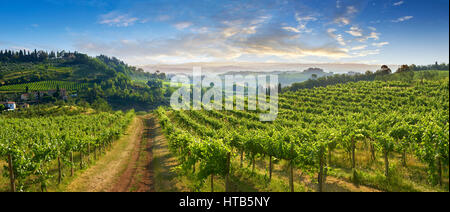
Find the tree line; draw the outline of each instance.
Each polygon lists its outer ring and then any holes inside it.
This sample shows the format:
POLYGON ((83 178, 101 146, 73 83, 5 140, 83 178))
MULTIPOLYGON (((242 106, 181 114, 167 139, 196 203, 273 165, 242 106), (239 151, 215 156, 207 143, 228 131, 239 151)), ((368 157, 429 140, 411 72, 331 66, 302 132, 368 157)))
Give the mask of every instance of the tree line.
MULTIPOLYGON (((364 73, 348 74, 336 74, 332 76, 326 76, 318 78, 313 78, 303 82, 299 83, 295 83, 288 87, 282 89, 283 92, 290 91, 296 91, 300 89, 309 89, 317 87, 325 87, 330 85, 334 85, 343 83, 363 81, 385 80, 397 80, 411 82, 414 78, 414 72, 418 71, 431 70, 443 70, 441 71, 449 70, 449 65, 444 63, 439 65, 437 62, 433 65, 419 66, 414 64, 410 65, 403 65, 398 68, 395 72, 395 74, 391 74, 394 72, 386 65, 383 65, 380 69, 374 72, 368 70, 364 73)), ((424 73, 421 77, 427 79, 435 78, 434 73, 424 73)))

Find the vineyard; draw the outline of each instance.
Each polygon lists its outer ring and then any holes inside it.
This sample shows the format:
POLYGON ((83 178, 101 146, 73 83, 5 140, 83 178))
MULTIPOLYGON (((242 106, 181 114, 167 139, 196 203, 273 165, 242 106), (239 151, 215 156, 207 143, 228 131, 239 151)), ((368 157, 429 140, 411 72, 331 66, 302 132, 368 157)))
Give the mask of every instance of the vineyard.
POLYGON ((288 191, 294 191, 295 173, 299 171, 313 179, 318 191, 323 191, 327 177, 333 175, 337 177, 340 170, 350 170, 349 180, 356 184, 362 184, 384 191, 423 191, 425 186, 429 190, 448 190, 449 154, 449 78, 439 81, 418 81, 411 83, 393 81, 387 82, 378 81, 341 84, 324 88, 307 89, 283 93, 279 98, 279 116, 274 122, 259 122, 259 111, 167 110, 160 107, 157 111, 162 128, 168 140, 170 149, 177 157, 180 173, 193 176, 203 185, 207 179, 211 179, 211 190, 214 191, 214 179, 221 178, 225 183, 225 190, 230 191, 230 177, 234 171, 245 168, 243 164, 247 163, 249 168, 254 172, 257 161, 264 161, 266 172, 265 180, 271 181, 275 161, 284 161, 287 165, 288 191))
POLYGON ((109 149, 113 141, 120 137, 134 116, 134 112, 122 113, 124 112, 118 112, 114 113, 80 114, 69 116, 65 115, 34 118, 0 118, 0 160, 0 164, 4 164, 3 175, 8 178, 11 191, 22 191, 35 190, 46 191, 51 182, 61 183, 62 178, 67 174, 74 175, 74 170, 78 167, 81 169, 85 168, 90 162, 109 149), (79 166, 74 163, 79 162, 79 166))
POLYGON ((19 84, 0 86, 0 91, 16 91, 25 92, 28 87, 28 91, 41 91, 54 90, 59 89, 57 88, 64 89, 70 91, 79 90, 88 87, 88 84, 86 83, 69 82, 63 81, 42 81, 40 82, 36 82, 19 84))

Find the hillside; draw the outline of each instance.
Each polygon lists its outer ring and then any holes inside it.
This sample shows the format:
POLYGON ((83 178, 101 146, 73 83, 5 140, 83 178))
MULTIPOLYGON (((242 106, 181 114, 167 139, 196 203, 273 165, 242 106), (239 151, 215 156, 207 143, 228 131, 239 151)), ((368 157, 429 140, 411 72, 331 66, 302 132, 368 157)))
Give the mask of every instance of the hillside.
POLYGON ((165 79, 165 74, 161 74, 157 73, 153 74, 145 72, 141 69, 128 65, 116 58, 112 58, 102 55, 95 57, 91 57, 85 54, 74 52, 53 52, 35 51, 31 52, 25 51, 19 51, 17 52, 5 50, 0 52, 0 90, 3 94, 0 95, 0 100, 12 100, 19 101, 18 95, 22 93, 37 91, 48 90, 67 89, 65 90, 76 92, 79 99, 92 103, 99 99, 105 100, 115 109, 125 109, 138 108, 144 110, 148 110, 164 103, 163 87, 154 88, 147 85, 147 81, 156 81, 165 79))
POLYGON ((449 70, 418 70, 410 69, 406 71, 398 71, 392 74, 390 69, 385 71, 381 70, 374 72, 369 71, 363 74, 337 74, 332 76, 328 76, 320 77, 316 79, 309 79, 303 82, 293 83, 291 86, 283 88, 283 91, 296 91, 302 89, 308 89, 318 87, 323 87, 345 83, 351 82, 368 81, 373 81, 377 80, 382 81, 394 81, 411 82, 414 80, 437 80, 447 78, 449 77, 449 70))

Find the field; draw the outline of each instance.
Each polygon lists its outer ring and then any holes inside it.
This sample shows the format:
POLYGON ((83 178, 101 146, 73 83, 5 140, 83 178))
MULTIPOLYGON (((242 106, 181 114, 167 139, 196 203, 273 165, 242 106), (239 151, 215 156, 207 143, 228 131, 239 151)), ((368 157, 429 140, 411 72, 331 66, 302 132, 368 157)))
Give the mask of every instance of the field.
MULTIPOLYGON (((6 188, 1 185, 0 188, 4 191, 10 190, 17 191, 47 191, 48 187, 60 183, 66 175, 74 176, 74 171, 77 167, 76 162, 79 163, 79 169, 85 168, 90 161, 94 160, 109 149, 114 141, 120 137, 134 117, 134 111, 126 113, 121 112, 111 113, 97 113, 91 114, 81 113, 69 116, 67 115, 27 118, 6 118, 0 117, 0 157, 2 159, 1 164, 5 165, 2 171, 3 176, 7 176, 9 180, 6 188)), ((1 182, 5 183, 3 179, 1 182)))
MULTIPOLYGON (((263 110, 179 110, 160 108, 151 114, 138 113, 138 117, 132 112, 101 113, 91 109, 83 110, 71 107, 57 113, 58 108, 51 108, 42 115, 0 116, 0 157, 0 164, 5 168, 0 171, 0 191, 9 191, 14 184, 16 191, 211 191, 256 192, 359 191, 374 192, 383 191, 449 191, 449 140, 448 127, 449 97, 448 78, 437 80, 417 80, 410 83, 395 81, 377 81, 340 84, 324 88, 304 89, 294 92, 285 92, 279 96, 279 111, 277 119, 271 122, 261 122, 259 115, 263 110), (13 174, 13 184, 10 180, 10 169, 13 174)), ((245 98, 246 105, 252 99, 245 98)))
POLYGON ((0 86, 0 91, 17 92, 25 92, 28 86, 28 88, 29 92, 34 91, 39 91, 56 90, 57 88, 64 89, 69 91, 73 91, 82 89, 88 87, 89 83, 66 82, 68 81, 41 81, 39 82, 35 82, 19 84, 0 86))
MULTIPOLYGON (((320 191, 329 190, 323 186, 331 177, 382 191, 448 191, 449 149, 449 115, 449 92, 447 79, 437 81, 416 81, 412 83, 392 81, 384 82, 378 81, 341 84, 324 88, 308 89, 284 93, 279 97, 280 103, 278 118, 272 122, 259 122, 259 111, 228 111, 186 110, 178 111, 159 109, 158 112, 161 125, 168 140, 169 149, 178 159, 178 173, 184 175, 193 181, 193 190, 205 190, 206 180, 211 180, 211 190, 214 190, 214 180, 223 182, 223 190, 228 191, 233 190, 237 173, 253 177, 253 183, 260 186, 270 184, 275 168, 281 165, 284 173, 280 176, 278 171, 275 182, 287 191, 304 191, 311 187, 310 182, 315 185, 313 190, 320 191)), ((240 191, 255 191, 242 186, 240 191)))

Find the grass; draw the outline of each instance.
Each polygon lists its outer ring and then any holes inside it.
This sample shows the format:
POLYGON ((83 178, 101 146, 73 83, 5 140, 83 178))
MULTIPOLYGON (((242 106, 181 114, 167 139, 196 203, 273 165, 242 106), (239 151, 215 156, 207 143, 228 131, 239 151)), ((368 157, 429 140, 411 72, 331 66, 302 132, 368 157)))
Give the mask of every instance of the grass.
MULTIPOLYGON (((449 191, 448 174, 448 168, 444 175, 444 184, 442 187, 430 185, 427 178, 428 174, 426 165, 417 160, 410 154, 407 155, 407 167, 401 166, 402 162, 401 155, 396 153, 391 153, 389 159, 390 166, 389 171, 389 178, 385 177, 384 172, 384 161, 381 155, 377 155, 377 160, 373 162, 370 158, 370 152, 361 146, 360 145, 356 153, 356 165, 358 180, 359 184, 375 188, 383 191, 394 192, 432 192, 449 191)), ((332 166, 333 168, 329 175, 352 182, 354 181, 352 168, 351 170, 351 160, 344 151, 333 151, 332 166)))

